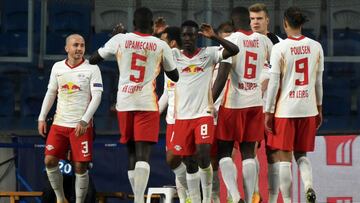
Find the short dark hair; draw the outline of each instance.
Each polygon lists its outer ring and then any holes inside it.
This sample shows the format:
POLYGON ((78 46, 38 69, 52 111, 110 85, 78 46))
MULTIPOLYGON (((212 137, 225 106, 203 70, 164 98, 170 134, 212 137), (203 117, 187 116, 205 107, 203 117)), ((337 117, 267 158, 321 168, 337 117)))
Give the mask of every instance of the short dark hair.
POLYGON ((266 5, 262 3, 256 3, 254 4, 249 7, 249 11, 252 12, 258 12, 265 11, 263 12, 267 15, 265 16, 269 16, 268 10, 266 5))
POLYGON ((181 24, 181 28, 182 28, 186 26, 193 27, 197 29, 198 30, 199 30, 199 26, 195 21, 191 20, 187 20, 185 21, 181 24))
POLYGON ((166 27, 164 31, 161 33, 166 33, 167 35, 167 37, 169 41, 174 40, 175 40, 179 47, 180 45, 180 48, 182 43, 181 40, 181 31, 179 27, 173 26, 169 26, 171 27, 166 27))
POLYGON ((304 23, 308 21, 307 17, 304 15, 299 7, 289 7, 284 13, 284 19, 288 22, 289 26, 293 28, 297 28, 301 27, 304 23))
POLYGON ((234 32, 235 29, 234 28, 232 22, 228 21, 222 23, 218 26, 217 31, 217 33, 229 33, 234 32))
POLYGON ((247 8, 238 6, 232 9, 231 16, 232 21, 235 27, 236 27, 240 25, 249 25, 250 23, 250 17, 249 10, 247 8))
POLYGON ((145 7, 139 7, 141 8, 137 8, 134 13, 134 26, 138 28, 144 29, 148 29, 148 28, 152 27, 153 21, 152 22, 153 17, 153 13, 152 12, 149 8, 145 7))

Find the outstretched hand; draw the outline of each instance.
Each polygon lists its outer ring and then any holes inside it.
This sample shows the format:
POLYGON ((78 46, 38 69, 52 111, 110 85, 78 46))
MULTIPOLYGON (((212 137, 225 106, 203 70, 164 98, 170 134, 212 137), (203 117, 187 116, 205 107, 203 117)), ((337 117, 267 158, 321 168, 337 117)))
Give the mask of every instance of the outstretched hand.
POLYGON ((121 23, 120 23, 116 25, 115 26, 112 31, 111 36, 115 36, 116 34, 123 33, 125 32, 125 28, 123 24, 121 23))
POLYGON ((167 25, 164 17, 159 17, 155 20, 153 28, 153 33, 155 34, 159 34, 164 31, 167 26, 168 28, 168 25, 167 25))
POLYGON ((211 25, 204 23, 202 23, 200 27, 200 29, 199 34, 203 35, 205 37, 210 38, 216 36, 216 35, 211 25))

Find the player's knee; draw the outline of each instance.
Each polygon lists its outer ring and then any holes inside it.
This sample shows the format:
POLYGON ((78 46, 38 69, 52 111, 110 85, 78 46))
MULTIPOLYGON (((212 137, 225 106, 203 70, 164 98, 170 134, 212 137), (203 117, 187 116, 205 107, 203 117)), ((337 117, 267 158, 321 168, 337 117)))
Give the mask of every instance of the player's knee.
POLYGON ((44 161, 46 168, 52 168, 57 167, 59 163, 59 159, 53 156, 47 156, 49 155, 45 156, 45 160, 44 161))
POLYGON ((306 158, 307 153, 305 152, 294 152, 294 156, 297 161, 299 158, 300 158, 305 156, 306 158))
POLYGON ((198 166, 199 166, 196 159, 193 157, 184 157, 183 160, 184 164, 185 162, 187 173, 188 173, 192 174, 197 172, 198 170, 198 166))
POLYGON ((205 168, 209 167, 210 163, 211 163, 211 159, 209 155, 210 154, 203 153, 201 153, 197 155, 198 159, 198 164, 200 168, 205 168))
POLYGON ((176 168, 181 164, 182 160, 182 158, 180 156, 174 155, 170 152, 169 151, 166 155, 166 161, 168 165, 169 165, 171 169, 175 169, 176 168))
POLYGON ((75 173, 80 174, 84 174, 88 169, 88 162, 74 162, 74 169, 75 173))

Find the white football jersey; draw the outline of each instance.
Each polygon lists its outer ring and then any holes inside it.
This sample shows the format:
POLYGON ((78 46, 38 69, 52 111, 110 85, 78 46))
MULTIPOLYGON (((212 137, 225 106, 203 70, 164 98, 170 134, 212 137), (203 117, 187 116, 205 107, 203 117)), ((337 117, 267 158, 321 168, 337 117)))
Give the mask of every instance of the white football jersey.
POLYGON ((223 48, 219 47, 205 47, 203 48, 199 48, 193 56, 187 56, 181 51, 173 52, 176 61, 175 62, 180 76, 175 88, 175 119, 192 119, 207 116, 213 116, 214 107, 211 90, 214 65, 222 60, 222 52, 223 48))
POLYGON ((317 73, 324 70, 324 61, 323 50, 320 43, 301 35, 299 38, 290 37, 273 46, 271 58, 270 62, 271 66, 270 72, 280 74, 280 83, 279 96, 277 100, 275 114, 276 117, 282 117, 286 118, 297 117, 306 117, 318 115, 315 90, 315 85, 317 73))
POLYGON ((91 91, 98 90, 103 92, 103 88, 101 74, 98 66, 89 64, 89 63, 86 59, 80 64, 75 67, 70 67, 67 63, 65 59, 54 64, 52 68, 48 88, 49 89, 57 91, 57 105, 53 123, 57 125, 74 128, 79 122, 86 111, 91 99, 91 91))
POLYGON ((160 63, 165 71, 171 71, 175 69, 173 58, 170 47, 163 41, 150 35, 136 32, 133 33, 118 34, 113 37, 101 48, 98 51, 101 57, 106 58, 115 55, 118 63, 119 73, 119 77, 116 107, 117 111, 158 111, 158 101, 155 89, 156 82, 155 80, 160 71, 160 63))
POLYGON ((167 105, 168 103, 167 109, 166 120, 167 124, 175 124, 175 104, 174 106, 175 100, 175 89, 176 83, 171 80, 164 74, 164 93, 166 90, 167 94, 167 105))
POLYGON ((229 79, 226 84, 224 97, 222 101, 222 105, 227 108, 234 108, 238 109, 263 105, 261 89, 261 75, 268 71, 268 67, 266 65, 270 55, 272 43, 267 37, 261 34, 247 31, 238 31, 231 34, 227 39, 235 44, 239 47, 239 53, 231 58, 223 61, 224 62, 232 63, 232 68, 229 74, 229 79))

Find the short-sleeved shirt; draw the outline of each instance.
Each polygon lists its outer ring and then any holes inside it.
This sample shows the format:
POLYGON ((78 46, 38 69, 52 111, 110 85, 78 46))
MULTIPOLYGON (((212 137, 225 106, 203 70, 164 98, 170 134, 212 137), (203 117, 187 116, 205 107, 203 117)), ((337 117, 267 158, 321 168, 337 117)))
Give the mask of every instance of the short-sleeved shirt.
POLYGON ((214 107, 211 90, 212 84, 212 78, 214 67, 214 65, 222 60, 222 55, 223 47, 212 47, 200 48, 191 56, 186 55, 183 51, 177 51, 173 52, 176 61, 176 65, 180 76, 175 88, 175 118, 178 120, 199 118, 213 115, 214 107))
POLYGON ((261 74, 267 69, 266 62, 270 55, 271 47, 272 43, 266 36, 249 31, 242 31, 240 30, 230 35, 227 39, 235 44, 239 47, 239 53, 236 55, 224 61, 233 64, 229 75, 229 79, 226 84, 224 97, 221 104, 226 108, 245 108, 263 105, 260 80, 261 74))
POLYGON ((275 117, 285 118, 300 117, 307 117, 314 116, 318 114, 316 99, 315 85, 318 72, 324 71, 324 61, 323 50, 320 43, 304 36, 297 37, 299 38, 290 37, 273 46, 271 58, 270 60, 271 68, 270 72, 273 73, 280 74, 280 94, 275 107, 275 117))
POLYGON ((49 90, 57 91, 57 106, 53 124, 66 127, 74 128, 82 118, 86 111, 91 99, 91 91, 103 91, 102 79, 98 65, 92 65, 86 60, 74 67, 71 67, 67 62, 67 60, 62 60, 54 64, 52 68, 48 88, 49 90))
POLYGON ((164 74, 164 92, 167 91, 168 102, 166 103, 168 104, 167 109, 166 120, 167 124, 174 124, 175 122, 175 108, 174 104, 175 100, 175 89, 176 83, 171 80, 164 74))
POLYGON ((119 77, 116 107, 117 111, 158 111, 157 96, 155 90, 155 80, 160 71, 160 66, 161 64, 165 71, 171 71, 175 69, 175 65, 173 59, 170 47, 163 41, 150 35, 137 32, 134 33, 118 34, 113 37, 101 48, 98 51, 101 57, 106 58, 115 55, 118 64, 119 72, 119 77))

